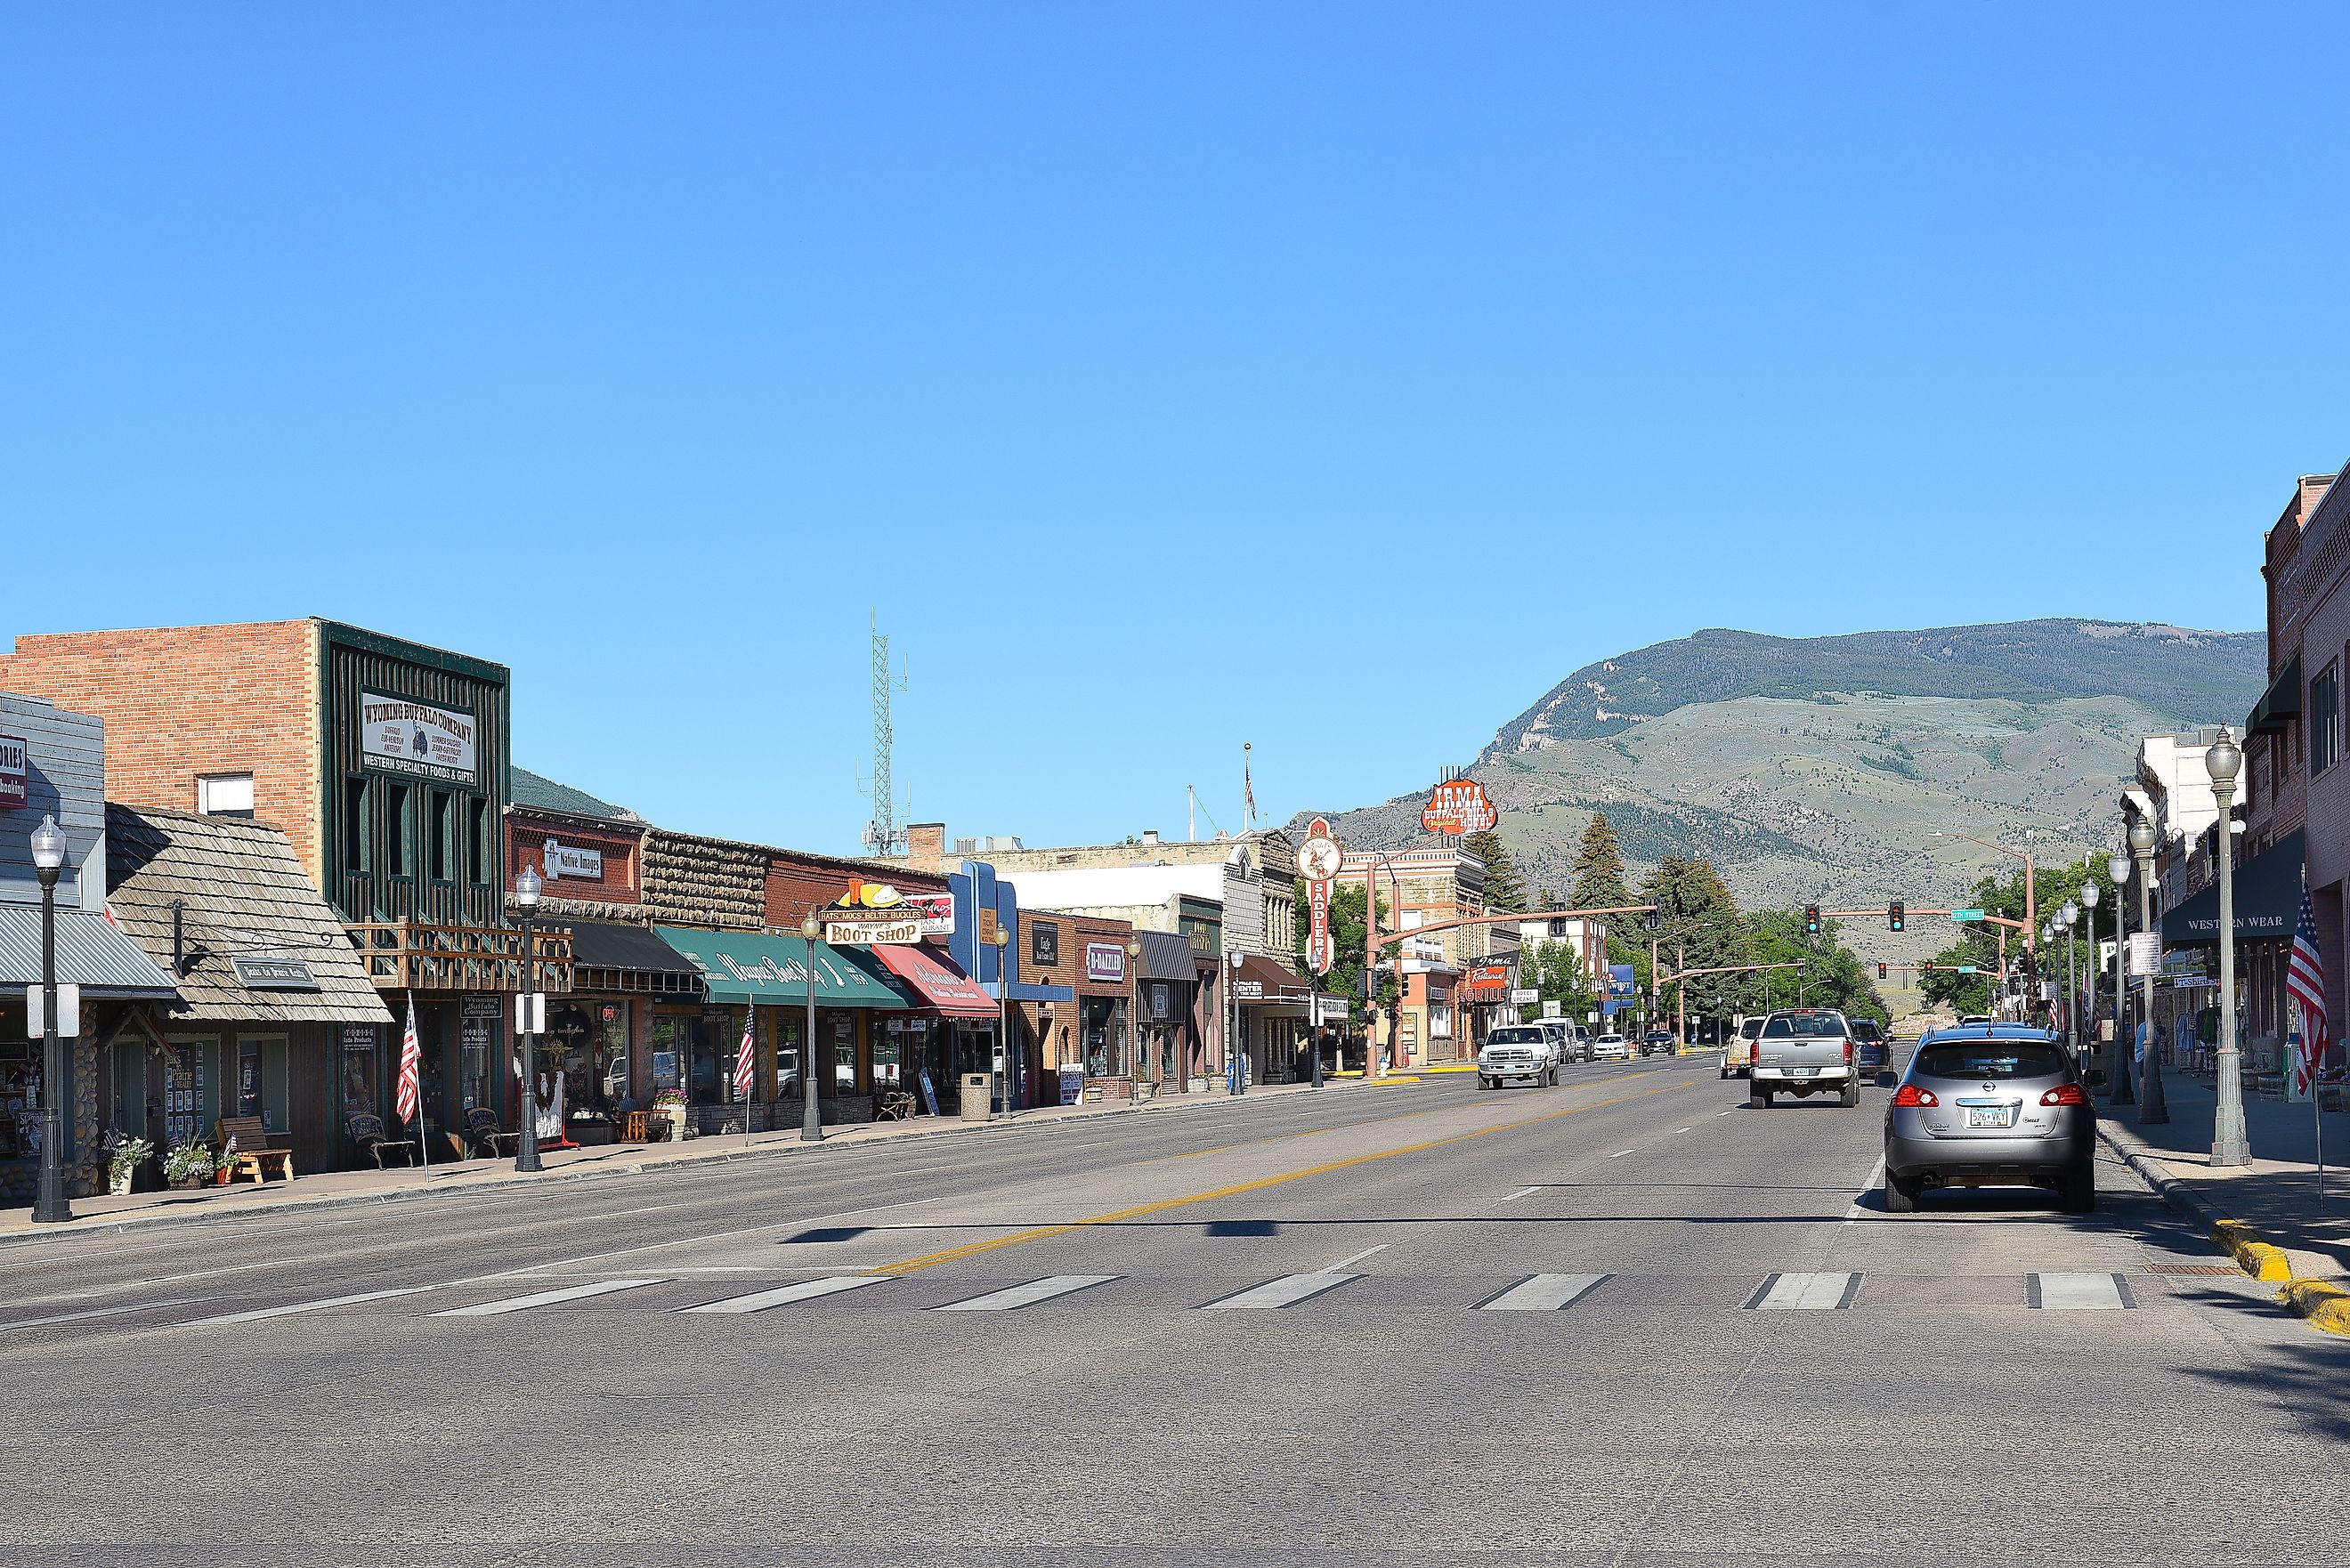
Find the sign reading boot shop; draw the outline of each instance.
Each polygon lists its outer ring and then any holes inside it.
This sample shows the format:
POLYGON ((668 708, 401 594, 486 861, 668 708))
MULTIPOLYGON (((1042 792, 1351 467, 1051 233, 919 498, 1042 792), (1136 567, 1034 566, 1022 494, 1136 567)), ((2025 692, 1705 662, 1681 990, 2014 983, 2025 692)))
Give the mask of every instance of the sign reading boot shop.
POLYGON ((478 783, 477 724, 473 713, 364 690, 360 694, 359 742, 363 765, 370 770, 468 784, 478 783))

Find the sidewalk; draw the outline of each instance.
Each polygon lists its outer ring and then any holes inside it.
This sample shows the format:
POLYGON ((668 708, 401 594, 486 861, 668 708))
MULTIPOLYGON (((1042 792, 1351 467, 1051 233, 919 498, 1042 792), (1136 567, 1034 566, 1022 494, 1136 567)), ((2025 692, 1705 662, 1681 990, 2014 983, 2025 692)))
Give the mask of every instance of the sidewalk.
MULTIPOLYGON (((348 1171, 300 1176, 296 1181, 73 1199, 75 1220, 61 1224, 34 1225, 29 1206, 0 1209, 0 1249, 78 1236, 114 1234, 133 1227, 206 1221, 515 1189, 546 1182, 613 1177, 742 1159, 820 1156, 825 1150, 865 1147, 908 1139, 1005 1136, 1090 1117, 1162 1112, 1230 1103, 1220 1088, 1211 1093, 1171 1096, 1138 1104, 1120 1100, 1023 1110, 1012 1120, 969 1124, 951 1116, 828 1128, 822 1143, 803 1144, 794 1129, 692 1138, 678 1144, 610 1145, 545 1152, 543 1173, 518 1176, 510 1158, 464 1160, 414 1169, 348 1171)), ((1417 1081, 1405 1074, 1365 1085, 1360 1079, 1329 1081, 1328 1091, 1394 1086, 1417 1081)), ((1314 1093, 1310 1084, 1252 1086, 1245 1099, 1314 1093)))
POLYGON ((2341 1281, 2350 1277, 2350 1114, 2331 1113, 2324 1116, 2327 1202, 2319 1204, 2315 1184, 2316 1135, 2311 1106, 2246 1096, 2244 1110, 2252 1164, 2241 1169, 2214 1169, 2208 1164, 2217 1099, 2211 1085, 2167 1069, 2164 1083, 2171 1121, 2166 1126, 2139 1127, 2134 1107, 2100 1107, 2100 1132, 2178 1210, 2208 1226, 2229 1220, 2249 1226, 2287 1253, 2295 1278, 2341 1281))

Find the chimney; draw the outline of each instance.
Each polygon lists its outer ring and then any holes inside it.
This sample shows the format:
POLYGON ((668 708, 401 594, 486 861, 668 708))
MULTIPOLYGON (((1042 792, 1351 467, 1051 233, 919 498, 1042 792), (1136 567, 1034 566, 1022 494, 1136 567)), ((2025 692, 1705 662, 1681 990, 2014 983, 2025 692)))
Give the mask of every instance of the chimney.
POLYGON ((907 862, 910 869, 936 874, 941 870, 945 845, 944 825, 941 823, 909 824, 906 829, 907 862))
POLYGON ((1146 846, 1155 846, 1160 844, 1160 836, 1158 830, 1144 830, 1141 836, 1141 843, 1146 846))

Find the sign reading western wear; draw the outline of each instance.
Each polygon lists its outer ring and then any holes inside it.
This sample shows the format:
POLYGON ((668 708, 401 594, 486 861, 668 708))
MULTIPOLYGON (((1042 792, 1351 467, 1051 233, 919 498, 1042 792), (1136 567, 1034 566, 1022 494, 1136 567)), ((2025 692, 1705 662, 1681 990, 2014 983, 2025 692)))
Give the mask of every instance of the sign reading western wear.
POLYGON ((27 807, 29 801, 29 766, 27 744, 22 738, 0 734, 0 810, 20 810, 27 807))
POLYGON ((1126 952, 1122 946, 1113 943, 1088 942, 1086 949, 1087 977, 1091 981, 1107 983, 1123 983, 1126 978, 1126 952))
POLYGON ((360 695, 359 736, 363 765, 372 770, 470 784, 478 783, 477 723, 469 711, 448 709, 406 698, 363 691, 360 695))

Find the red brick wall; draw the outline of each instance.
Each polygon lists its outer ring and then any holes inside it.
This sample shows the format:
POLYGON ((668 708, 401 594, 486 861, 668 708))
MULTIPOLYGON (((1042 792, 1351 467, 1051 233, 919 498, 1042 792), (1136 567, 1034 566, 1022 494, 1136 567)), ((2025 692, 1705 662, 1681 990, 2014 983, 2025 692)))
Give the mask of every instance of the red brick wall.
POLYGON ((282 826, 305 870, 321 886, 318 759, 321 752, 317 622, 301 621, 18 636, 14 655, 0 656, 0 689, 36 696, 106 720, 107 797, 130 805, 183 811, 197 809, 196 777, 204 774, 252 772, 256 818, 282 826))
POLYGON ((516 807, 507 815, 507 891, 525 864, 544 874, 545 843, 550 836, 567 847, 594 850, 602 854, 602 879, 597 880, 570 876, 546 882, 545 896, 615 903, 641 903, 639 856, 641 831, 588 829, 567 819, 552 819, 516 807))
POLYGON ((887 884, 907 893, 947 891, 945 877, 905 868, 881 869, 776 850, 770 855, 765 879, 767 925, 795 930, 807 910, 837 903, 847 891, 851 878, 887 884))

